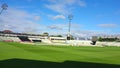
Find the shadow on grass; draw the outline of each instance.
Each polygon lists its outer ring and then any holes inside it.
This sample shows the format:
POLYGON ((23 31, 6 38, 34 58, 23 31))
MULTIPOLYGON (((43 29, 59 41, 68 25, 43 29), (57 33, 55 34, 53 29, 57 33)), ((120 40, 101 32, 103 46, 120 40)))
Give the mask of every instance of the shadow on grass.
POLYGON ((70 61, 66 61, 61 63, 55 62, 40 61, 32 60, 18 59, 8 59, 10 60, 6 60, 0 61, 0 68, 120 68, 120 65, 116 65, 104 64, 94 63, 82 62, 70 61))

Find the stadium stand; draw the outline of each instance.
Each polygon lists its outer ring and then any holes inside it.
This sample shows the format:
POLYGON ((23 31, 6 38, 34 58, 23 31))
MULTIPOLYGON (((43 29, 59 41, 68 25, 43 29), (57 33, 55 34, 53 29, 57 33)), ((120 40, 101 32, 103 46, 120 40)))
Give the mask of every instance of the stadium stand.
POLYGON ((0 37, 1 41, 8 42, 13 42, 13 40, 9 37, 1 37, 3 36, 0 37))
POLYGON ((43 41, 39 38, 41 37, 33 36, 29 36, 29 39, 33 42, 41 42, 43 41))
POLYGON ((57 43, 65 43, 66 42, 66 38, 62 37, 50 37, 48 38, 52 41, 50 42, 57 43))
POLYGON ((5 31, 0 31, 0 41, 13 42, 42 42, 42 40, 45 42, 50 43, 50 40, 44 38, 47 38, 43 36, 38 34, 34 34, 20 33, 15 33, 9 30, 3 30, 5 31))
POLYGON ((53 42, 47 37, 43 37, 45 38, 41 39, 43 43, 47 43, 51 44, 53 42))
POLYGON ((21 40, 17 37, 12 37, 10 38, 14 41, 12 42, 21 42, 21 40))
POLYGON ((31 40, 26 36, 16 36, 23 42, 31 42, 31 40))

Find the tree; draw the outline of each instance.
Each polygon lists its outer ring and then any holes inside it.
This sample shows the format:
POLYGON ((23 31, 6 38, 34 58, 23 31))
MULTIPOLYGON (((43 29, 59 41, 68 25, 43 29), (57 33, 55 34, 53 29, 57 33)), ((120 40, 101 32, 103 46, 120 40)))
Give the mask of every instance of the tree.
POLYGON ((74 40, 74 36, 72 34, 70 37, 71 40, 74 40))
POLYGON ((99 41, 103 41, 103 40, 100 36, 98 40, 99 41))
POLYGON ((57 37, 62 37, 62 35, 57 35, 57 37))
POLYGON ((118 38, 117 37, 113 38, 105 38, 99 37, 98 41, 102 41, 113 42, 118 40, 118 38))
POLYGON ((49 33, 45 32, 44 31, 43 36, 49 36, 49 33))
POLYGON ((64 37, 61 35, 50 35, 50 37, 64 37))

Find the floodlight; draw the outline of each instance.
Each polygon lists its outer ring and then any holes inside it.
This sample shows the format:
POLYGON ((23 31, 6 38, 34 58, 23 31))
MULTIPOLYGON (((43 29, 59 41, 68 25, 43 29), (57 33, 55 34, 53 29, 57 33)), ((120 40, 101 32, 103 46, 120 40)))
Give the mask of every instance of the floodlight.
POLYGON ((2 9, 0 13, 0 16, 1 14, 3 11, 3 10, 7 10, 8 6, 6 3, 2 4, 1 9, 2 7, 2 9))

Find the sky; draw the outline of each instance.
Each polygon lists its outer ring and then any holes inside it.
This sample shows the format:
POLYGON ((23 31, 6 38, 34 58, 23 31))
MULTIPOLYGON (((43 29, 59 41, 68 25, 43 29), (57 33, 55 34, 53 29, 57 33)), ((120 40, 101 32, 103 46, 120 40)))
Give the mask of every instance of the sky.
MULTIPOLYGON (((0 31, 5 30, 10 30, 14 32, 29 33, 35 33, 40 34, 46 32, 47 32, 50 34, 68 34, 69 21, 68 16, 72 14, 73 15, 73 19, 71 21, 71 34, 77 35, 80 36, 85 36, 97 34, 120 34, 120 7, 119 9, 120 4, 120 0, 0 0, 0 6, 5 3, 8 5, 8 9, 3 11, 1 15, 0 16, 0 31)), ((1 11, 3 9, 1 8, 0 8, 1 11)))

